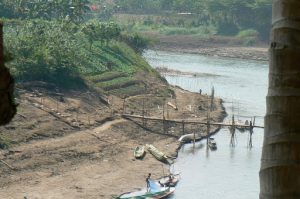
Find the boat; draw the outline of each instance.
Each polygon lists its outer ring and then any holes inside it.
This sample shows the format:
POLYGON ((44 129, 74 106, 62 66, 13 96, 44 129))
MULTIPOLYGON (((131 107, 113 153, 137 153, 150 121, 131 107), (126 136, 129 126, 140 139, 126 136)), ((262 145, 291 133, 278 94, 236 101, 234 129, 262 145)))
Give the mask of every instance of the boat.
POLYGON ((194 140, 196 141, 200 141, 202 138, 203 137, 197 134, 194 135, 192 132, 192 134, 188 134, 181 136, 178 140, 179 142, 184 143, 190 143, 194 141, 194 140))
POLYGON ((145 147, 143 146, 137 146, 134 151, 134 157, 137 159, 141 159, 145 156, 146 150, 145 152, 145 147))
POLYGON ((166 163, 170 165, 173 164, 173 160, 172 160, 165 154, 157 149, 157 148, 150 144, 146 144, 146 147, 149 152, 158 160, 164 163, 166 163))
POLYGON ((209 148, 212 150, 216 150, 217 149, 217 145, 215 139, 213 138, 209 138, 208 143, 209 148))
POLYGON ((147 189, 143 189, 139 191, 123 193, 115 199, 160 199, 165 198, 171 195, 175 190, 175 188, 173 187, 161 187, 160 184, 152 180, 150 180, 150 190, 147 191, 147 189))
POLYGON ((180 179, 180 174, 171 174, 166 176, 165 176, 161 178, 160 178, 158 182, 164 186, 169 187, 175 187, 179 181, 180 179))

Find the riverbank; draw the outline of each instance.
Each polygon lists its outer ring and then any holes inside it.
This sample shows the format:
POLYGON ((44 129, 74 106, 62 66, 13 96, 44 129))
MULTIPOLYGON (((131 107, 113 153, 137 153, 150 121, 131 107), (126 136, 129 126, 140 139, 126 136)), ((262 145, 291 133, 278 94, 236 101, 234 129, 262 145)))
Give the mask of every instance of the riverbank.
POLYGON ((148 33, 147 36, 154 38, 157 42, 153 45, 152 49, 155 50, 174 52, 184 53, 199 54, 203 55, 234 58, 262 61, 268 61, 268 48, 267 44, 258 44, 254 46, 249 46, 243 45, 240 41, 241 39, 237 40, 233 38, 227 37, 221 37, 201 38, 196 36, 188 35, 167 35, 169 36, 153 33, 148 33))
MULTIPOLYGON (((113 107, 103 104, 94 92, 74 92, 64 93, 63 97, 50 95, 36 89, 29 91, 20 91, 19 102, 20 104, 18 114, 11 124, 0 128, 4 136, 11 139, 12 146, 6 150, 2 150, 0 155, 3 162, 0 165, 1 180, 0 185, 0 198, 13 199, 26 197, 30 199, 35 198, 62 198, 66 199, 81 198, 110 198, 123 192, 132 191, 145 186, 145 179, 148 173, 152 173, 154 179, 164 175, 168 172, 169 167, 158 161, 148 153, 143 160, 136 160, 133 156, 133 150, 137 145, 152 144, 162 151, 171 156, 176 156, 176 151, 179 145, 177 138, 182 134, 181 125, 169 126, 167 132, 172 134, 172 137, 164 132, 162 122, 156 123, 147 122, 147 129, 142 126, 142 121, 136 120, 125 120, 119 116, 123 111, 123 105, 126 113, 141 114, 142 104, 146 107, 146 111, 149 116, 161 117, 163 112, 163 104, 169 102, 178 105, 178 111, 168 106, 165 116, 169 118, 198 118, 200 122, 206 120, 206 102, 209 96, 192 93, 177 87, 172 87, 175 93, 163 102, 159 95, 148 97, 152 94, 134 96, 127 98, 124 105, 124 101, 116 96, 108 96, 113 102, 113 107), (199 106, 204 107, 204 110, 198 111, 199 106)), ((225 115, 221 99, 214 99, 216 108, 211 114, 212 121, 222 121, 225 115)), ((186 133, 200 130, 205 131, 205 126, 186 126, 186 133)))

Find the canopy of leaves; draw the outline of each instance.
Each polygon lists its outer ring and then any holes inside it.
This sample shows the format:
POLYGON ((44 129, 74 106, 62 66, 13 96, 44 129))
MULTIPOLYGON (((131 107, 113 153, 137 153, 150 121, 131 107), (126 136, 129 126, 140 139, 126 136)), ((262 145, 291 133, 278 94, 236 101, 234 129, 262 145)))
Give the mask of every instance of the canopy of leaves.
POLYGON ((5 44, 10 54, 6 55, 13 55, 13 60, 9 62, 9 66, 17 78, 18 81, 39 80, 52 82, 62 86, 77 86, 83 83, 80 76, 86 74, 94 72, 102 72, 111 69, 106 65, 111 62, 117 64, 120 69, 125 65, 136 65, 128 61, 119 54, 116 50, 112 50, 112 46, 119 46, 118 41, 120 37, 120 28, 115 23, 111 22, 104 23, 93 20, 79 25, 66 20, 61 21, 29 20, 15 20, 6 22, 5 31, 5 44), (94 44, 95 49, 91 49, 91 44, 94 44), (108 43, 117 43, 111 45, 108 43))
POLYGON ((271 23, 271 18, 272 0, 201 0, 197 1, 193 0, 146 0, 148 1, 140 0, 115 0, 116 5, 124 12, 142 14, 148 13, 149 14, 167 14, 171 12, 176 13, 188 13, 199 17, 197 18, 203 22, 198 24, 208 24, 215 25, 219 34, 226 35, 233 35, 237 34, 239 30, 249 29, 251 28, 256 30, 259 32, 262 39, 266 39, 268 36, 271 23))
POLYGON ((29 0, 0 0, 0 17, 7 18, 12 18, 31 19, 35 18, 54 19, 68 19, 74 22, 78 22, 84 19, 84 14, 90 10, 88 5, 89 1, 87 0, 29 0))

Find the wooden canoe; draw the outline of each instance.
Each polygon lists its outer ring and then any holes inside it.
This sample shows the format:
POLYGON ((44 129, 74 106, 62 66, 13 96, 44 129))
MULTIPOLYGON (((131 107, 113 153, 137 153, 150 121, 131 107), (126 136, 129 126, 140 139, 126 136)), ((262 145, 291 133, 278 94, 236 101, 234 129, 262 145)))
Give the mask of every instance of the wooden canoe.
POLYGON ((145 152, 145 147, 143 146, 137 146, 134 151, 134 157, 138 159, 142 159, 145 155, 146 151, 145 152))
POLYGON ((173 164, 173 161, 165 154, 157 149, 157 148, 150 144, 146 144, 146 147, 149 152, 158 160, 164 163, 166 163, 170 165, 171 164, 173 164))

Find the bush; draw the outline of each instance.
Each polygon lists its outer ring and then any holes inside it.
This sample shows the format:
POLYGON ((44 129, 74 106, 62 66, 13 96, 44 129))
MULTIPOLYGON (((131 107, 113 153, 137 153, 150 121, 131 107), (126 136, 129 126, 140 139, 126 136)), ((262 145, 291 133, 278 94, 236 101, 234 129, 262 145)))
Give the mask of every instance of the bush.
POLYGON ((255 44, 258 40, 259 36, 259 32, 253 29, 245 29, 247 30, 243 30, 238 33, 237 37, 242 38, 243 40, 244 45, 251 46, 255 44))
POLYGON ((237 34, 238 33, 238 29, 237 25, 233 24, 235 23, 229 22, 219 22, 217 26, 217 30, 218 34, 228 36, 232 36, 237 34))
POLYGON ((131 34, 123 33, 121 36, 121 40, 127 44, 136 51, 136 52, 141 54, 147 49, 151 42, 150 43, 150 39, 144 37, 136 33, 131 34))
POLYGON ((239 32, 237 36, 242 38, 249 37, 254 37, 258 38, 259 36, 259 32, 257 30, 251 29, 245 29, 247 30, 243 30, 239 32))

